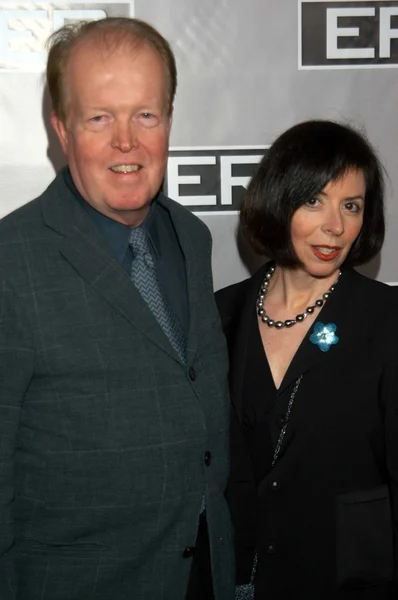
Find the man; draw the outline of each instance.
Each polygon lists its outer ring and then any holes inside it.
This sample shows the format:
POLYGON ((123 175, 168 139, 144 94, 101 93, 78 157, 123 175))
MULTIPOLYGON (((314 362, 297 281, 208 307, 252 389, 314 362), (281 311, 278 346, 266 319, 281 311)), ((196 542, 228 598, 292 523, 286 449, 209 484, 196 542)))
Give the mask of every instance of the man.
POLYGON ((60 172, 43 195, 5 218, 0 225, 1 318, 0 323, 0 600, 166 600, 205 599, 228 600, 233 596, 229 518, 223 494, 227 470, 227 355, 213 298, 210 266, 211 238, 204 224, 159 191, 166 167, 176 76, 174 57, 167 42, 152 27, 136 19, 112 19, 66 26, 51 37, 47 77, 54 110, 51 119, 70 166, 60 172))

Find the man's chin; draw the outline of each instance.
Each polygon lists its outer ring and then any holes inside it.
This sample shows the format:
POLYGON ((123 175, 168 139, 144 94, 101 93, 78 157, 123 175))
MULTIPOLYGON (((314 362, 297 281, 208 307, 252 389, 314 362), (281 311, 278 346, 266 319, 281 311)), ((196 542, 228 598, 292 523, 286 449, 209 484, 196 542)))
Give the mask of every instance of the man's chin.
POLYGON ((145 218, 148 213, 152 200, 142 199, 144 200, 116 200, 108 202, 106 206, 106 213, 104 212, 109 218, 120 221, 127 225, 139 225, 145 218))

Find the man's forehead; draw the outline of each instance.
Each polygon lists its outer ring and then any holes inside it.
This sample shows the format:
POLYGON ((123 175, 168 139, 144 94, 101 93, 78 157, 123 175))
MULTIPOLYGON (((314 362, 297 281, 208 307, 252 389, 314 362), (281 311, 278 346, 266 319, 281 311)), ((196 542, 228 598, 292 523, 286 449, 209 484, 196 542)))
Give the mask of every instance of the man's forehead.
POLYGON ((123 53, 124 56, 131 56, 132 61, 143 52, 148 52, 157 56, 157 53, 149 43, 132 35, 115 30, 115 31, 94 32, 76 44, 76 45, 71 51, 69 58, 69 63, 78 62, 84 59, 104 61, 116 54, 123 53))

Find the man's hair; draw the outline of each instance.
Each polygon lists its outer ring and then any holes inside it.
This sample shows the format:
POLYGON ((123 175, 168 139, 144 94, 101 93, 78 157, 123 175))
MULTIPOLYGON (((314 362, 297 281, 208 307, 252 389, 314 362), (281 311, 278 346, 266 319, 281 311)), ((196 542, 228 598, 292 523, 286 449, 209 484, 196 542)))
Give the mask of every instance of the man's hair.
POLYGON ((352 170, 363 172, 366 188, 364 206, 363 225, 344 262, 344 266, 355 266, 369 261, 379 252, 383 244, 385 231, 384 210, 384 190, 383 169, 376 154, 366 138, 352 127, 327 120, 314 120, 301 123, 284 132, 273 144, 263 158, 251 180, 243 201, 240 220, 242 234, 255 251, 274 260, 281 266, 291 268, 300 267, 300 262, 294 250, 291 238, 291 219, 296 210, 320 193, 327 184, 338 180, 352 170))
POLYGON ((48 43, 49 52, 46 73, 48 86, 54 111, 58 117, 65 123, 67 110, 66 72, 70 56, 75 47, 90 38, 97 39, 107 50, 112 51, 123 43, 136 48, 142 45, 148 45, 157 53, 163 64, 167 81, 168 93, 168 111, 171 116, 177 84, 177 72, 175 58, 169 43, 161 35, 157 30, 147 23, 136 18, 110 17, 94 21, 80 21, 65 25, 50 36, 48 43))

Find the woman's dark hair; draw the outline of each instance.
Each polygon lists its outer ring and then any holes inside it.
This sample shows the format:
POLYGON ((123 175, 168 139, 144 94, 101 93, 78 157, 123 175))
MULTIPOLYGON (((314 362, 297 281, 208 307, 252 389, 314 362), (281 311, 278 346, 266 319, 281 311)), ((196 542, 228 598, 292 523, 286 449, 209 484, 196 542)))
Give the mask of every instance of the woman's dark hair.
POLYGON ((366 187, 364 208, 363 226, 344 263, 347 267, 365 263, 374 257, 380 250, 384 240, 385 229, 384 214, 384 190, 383 169, 373 148, 364 136, 349 126, 325 120, 314 120, 301 123, 284 132, 273 144, 264 156, 251 180, 243 201, 240 220, 242 234, 256 252, 275 260, 280 266, 293 268, 300 265, 291 241, 291 219, 296 210, 322 191, 328 182, 337 180, 351 170, 362 170, 366 187))

